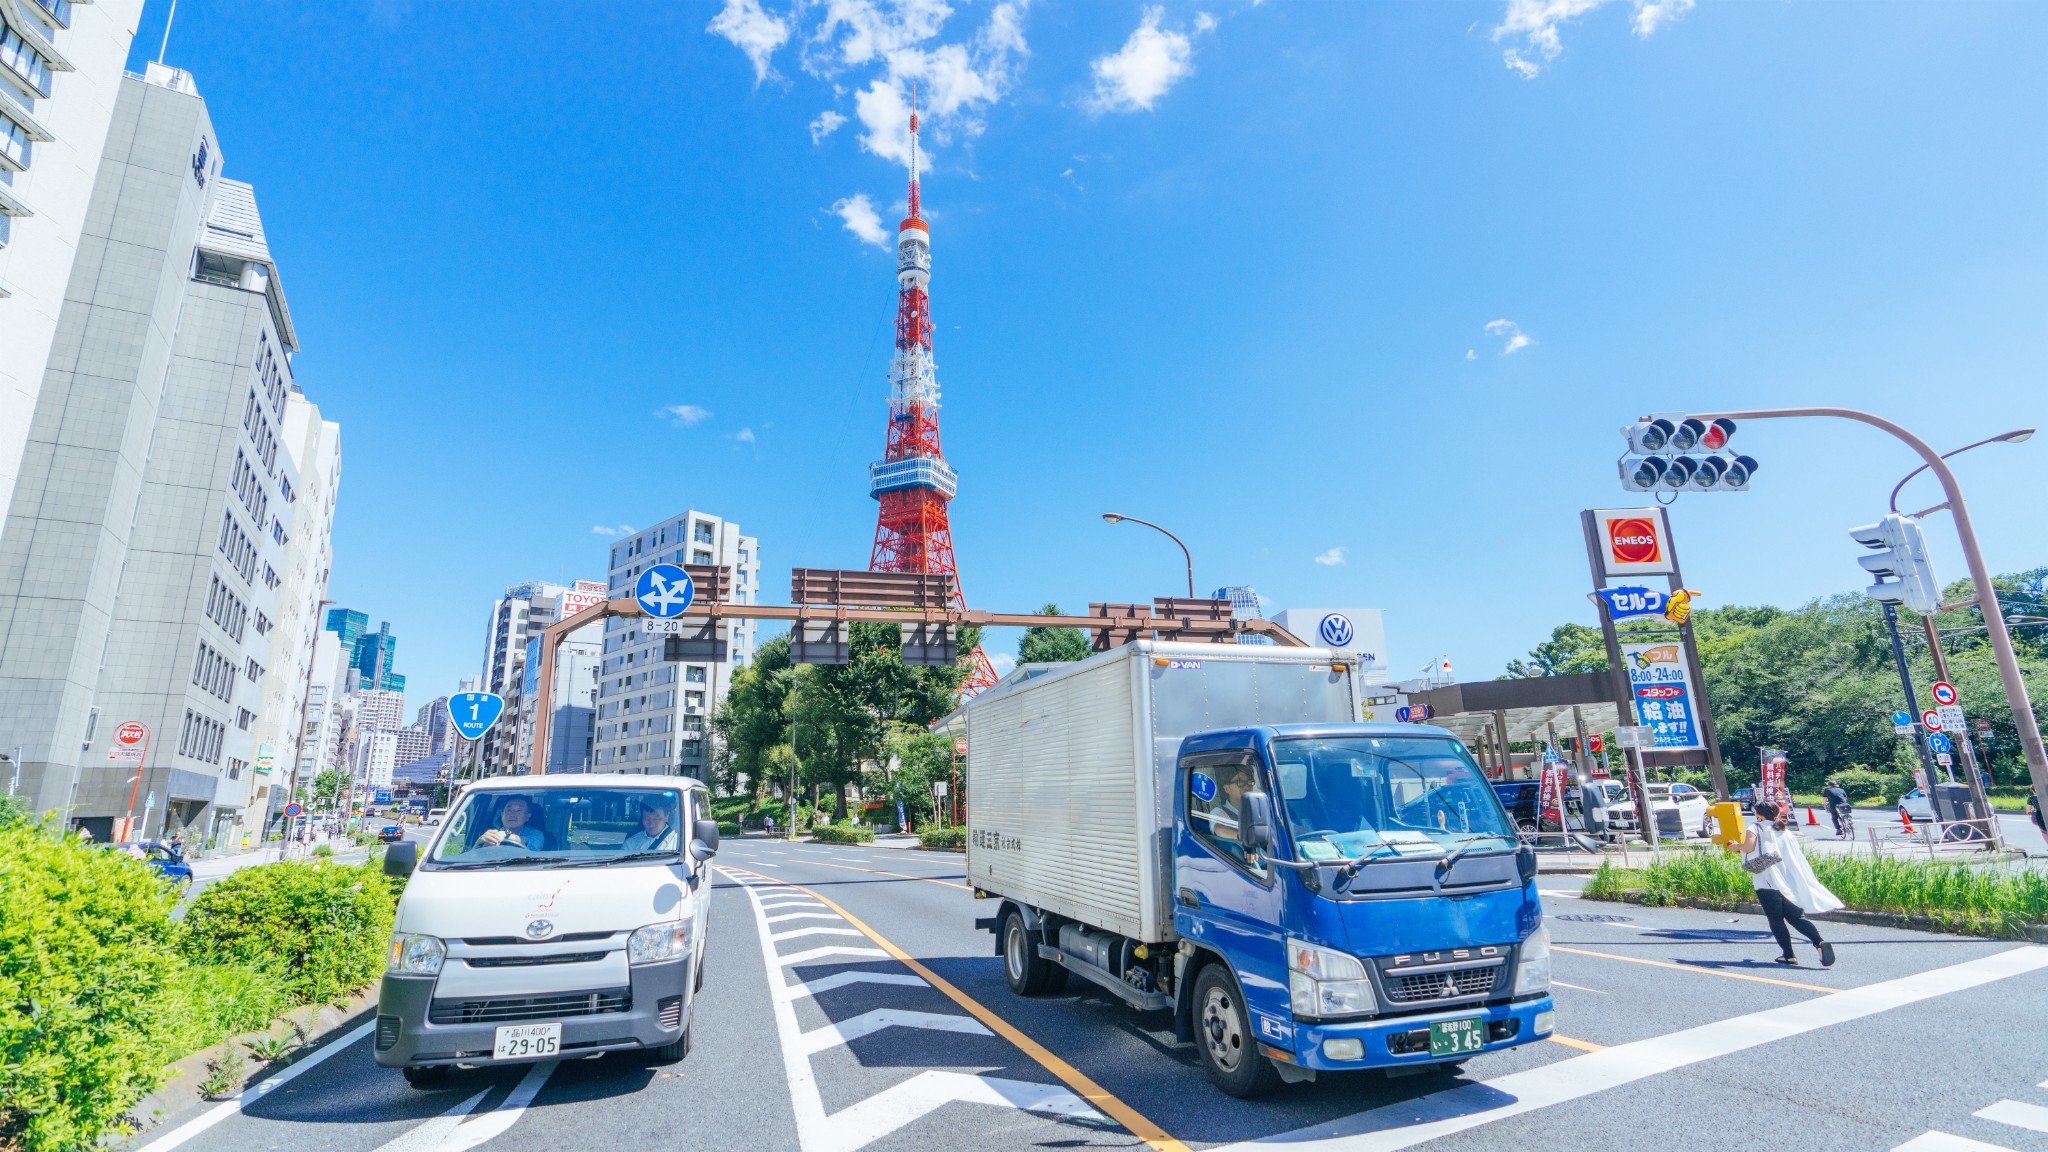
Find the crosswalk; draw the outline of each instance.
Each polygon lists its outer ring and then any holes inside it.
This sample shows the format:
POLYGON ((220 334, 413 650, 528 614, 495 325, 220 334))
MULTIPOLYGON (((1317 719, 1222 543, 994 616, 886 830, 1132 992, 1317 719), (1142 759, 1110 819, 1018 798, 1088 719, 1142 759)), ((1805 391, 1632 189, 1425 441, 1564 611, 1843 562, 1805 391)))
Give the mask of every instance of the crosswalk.
POLYGON ((1109 1119, 1065 1086, 933 1068, 920 1072, 829 1114, 813 1059, 847 1045, 894 1030, 997 1038, 979 1019, 953 1011, 903 1007, 875 1008, 843 1020, 831 1020, 818 1000, 826 993, 857 984, 931 990, 930 982, 913 973, 821 899, 775 878, 720 868, 721 875, 744 889, 753 908, 802 1152, 854 1152, 947 1105, 963 1103, 1018 1110, 1082 1123, 1101 1130, 1114 1128, 1109 1119), (801 1017, 827 1016, 825 1023, 805 1028, 801 1017))
MULTIPOLYGON (((1973 1112, 1974 1117, 2034 1133, 2048 1133, 2048 1106, 2032 1102, 2002 1099, 1973 1112)), ((1930 1130, 1894 1148, 1892 1152, 2017 1152, 2007 1145, 1992 1143, 1938 1130, 1930 1130)), ((2048 1090, 2048 1080, 2036 1086, 2048 1090)))

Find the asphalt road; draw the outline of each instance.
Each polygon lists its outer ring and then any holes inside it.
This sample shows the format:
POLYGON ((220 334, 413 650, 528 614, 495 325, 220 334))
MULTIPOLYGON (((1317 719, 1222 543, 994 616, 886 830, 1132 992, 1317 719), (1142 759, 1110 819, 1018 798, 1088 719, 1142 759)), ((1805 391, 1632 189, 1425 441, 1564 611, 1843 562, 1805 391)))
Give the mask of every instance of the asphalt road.
POLYGON ((1030 1001, 1009 994, 989 937, 971 926, 990 906, 971 899, 957 855, 749 840, 728 841, 718 860, 706 981, 687 1060, 669 1067, 631 1056, 467 1071, 435 1091, 417 1091, 373 1063, 364 1027, 347 1032, 239 1100, 172 1119, 139 1142, 154 1152, 186 1146, 213 1152, 460 1152, 473 1147, 540 1152, 579 1148, 849 1151, 861 1149, 1213 1148, 1263 1140, 1297 1152, 1380 1149, 1712 1147, 1718 1149, 2048 1149, 2048 948, 1849 925, 1822 926, 1841 951, 1834 969, 1778 967, 1761 918, 1594 903, 1577 898, 1575 880, 1544 877, 1560 1019, 1556 1039, 1472 1059, 1461 1076, 1330 1075, 1250 1103, 1222 1096, 1205 1081, 1192 1050, 1173 1045, 1170 1022, 1082 989, 1030 1001))

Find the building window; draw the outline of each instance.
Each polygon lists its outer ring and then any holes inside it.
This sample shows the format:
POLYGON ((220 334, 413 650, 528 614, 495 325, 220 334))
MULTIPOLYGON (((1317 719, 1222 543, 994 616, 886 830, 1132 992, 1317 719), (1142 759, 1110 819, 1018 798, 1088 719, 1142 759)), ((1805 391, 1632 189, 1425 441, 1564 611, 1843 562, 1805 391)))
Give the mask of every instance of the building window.
MULTIPOLYGON (((30 163, 30 143, 26 129, 10 118, 0 114, 0 156, 6 156, 17 168, 26 169, 30 163)), ((0 105, 0 110, 4 110, 4 105, 0 105)))
POLYGON ((0 62, 38 94, 46 99, 51 94, 48 65, 44 58, 31 47, 15 28, 0 24, 0 62))
POLYGON ((687 667, 686 678, 687 683, 706 683, 706 669, 699 665, 692 665, 687 667))
POLYGON ((714 536, 712 526, 707 523, 699 522, 693 526, 693 540, 699 543, 710 544, 714 543, 714 536))
POLYGON ((713 563, 713 556, 709 551, 698 549, 693 551, 691 563, 699 565, 709 565, 713 563))

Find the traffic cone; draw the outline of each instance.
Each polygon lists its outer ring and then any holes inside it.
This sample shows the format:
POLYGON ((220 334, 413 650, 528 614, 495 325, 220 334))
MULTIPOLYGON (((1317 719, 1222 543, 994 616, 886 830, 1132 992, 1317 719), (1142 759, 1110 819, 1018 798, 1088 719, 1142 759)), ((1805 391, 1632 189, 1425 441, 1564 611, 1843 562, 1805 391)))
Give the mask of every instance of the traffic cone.
POLYGON ((1815 816, 1813 807, 1809 804, 1807 812, 1807 824, 1810 826, 1817 826, 1818 822, 1815 816))
POLYGON ((1902 808, 1900 810, 1900 817, 1904 826, 1904 832, 1908 834, 1913 834, 1915 830, 1909 814, 1902 808))

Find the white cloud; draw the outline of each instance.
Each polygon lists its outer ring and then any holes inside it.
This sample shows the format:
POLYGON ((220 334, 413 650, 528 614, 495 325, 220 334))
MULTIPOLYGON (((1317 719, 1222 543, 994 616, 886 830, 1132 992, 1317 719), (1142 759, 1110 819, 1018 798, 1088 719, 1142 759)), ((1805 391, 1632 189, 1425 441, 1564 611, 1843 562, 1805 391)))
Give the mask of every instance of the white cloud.
POLYGON ((846 123, 847 118, 842 114, 833 110, 826 110, 810 123, 809 129, 814 145, 819 143, 846 123))
POLYGON ((1314 557, 1314 563, 1323 566, 1340 566, 1346 562, 1346 548, 1342 546, 1336 546, 1314 557))
POLYGON ((741 49, 752 63, 756 72, 757 85, 773 74, 772 59, 775 52, 790 39, 791 27, 789 20, 769 14, 757 0, 726 0, 725 5, 707 27, 707 31, 726 39, 741 49))
POLYGON ((1533 339, 1521 330, 1515 322, 1505 319, 1498 319, 1485 324, 1485 330, 1488 334, 1503 338, 1505 342, 1500 355, 1509 355, 1534 343, 1533 339))
POLYGON ((710 411, 697 405, 685 404, 670 404, 656 411, 656 415, 667 419, 673 425, 679 427, 692 427, 713 415, 710 411))
POLYGON ((1472 361, 1477 359, 1476 350, 1468 348, 1465 354, 1465 359, 1468 361, 1472 361))
POLYGON ((730 434, 729 438, 738 443, 749 444, 757 443, 756 435, 750 427, 743 427, 738 432, 730 434))
MULTIPOLYGON (((1495 44, 1509 38, 1520 38, 1523 44, 1503 50, 1505 66, 1528 80, 1540 74, 1543 64, 1555 60, 1562 52, 1560 26, 1610 2, 1610 0, 1508 0, 1501 22, 1490 35, 1495 44)), ((1645 38, 1694 7, 1695 0, 1630 0, 1633 28, 1638 38, 1645 38)))
MULTIPOLYGON (((1164 8, 1154 5, 1143 9, 1140 23, 1120 49, 1090 62, 1096 84, 1085 105, 1094 113, 1150 110, 1173 86, 1193 73, 1191 36, 1182 31, 1160 28, 1164 8)), ((1197 35, 1215 29, 1216 21, 1206 13, 1198 13, 1194 26, 1197 35)))
POLYGON ((1006 652, 997 652, 990 655, 990 662, 995 672, 999 678, 1014 670, 1017 664, 1017 659, 1006 652))
POLYGON ((831 209, 842 221, 843 227, 864 243, 884 248, 888 248, 888 235, 869 196, 863 192, 835 201, 831 209))
POLYGON ((591 528, 591 532, 600 536, 613 537, 632 534, 635 530, 632 526, 623 524, 615 526, 598 525, 591 528))

